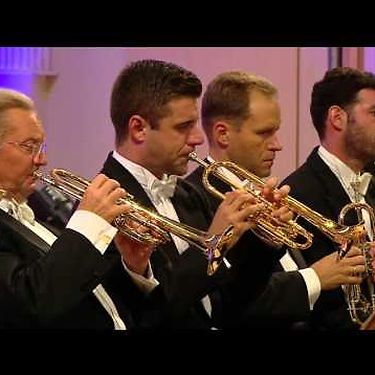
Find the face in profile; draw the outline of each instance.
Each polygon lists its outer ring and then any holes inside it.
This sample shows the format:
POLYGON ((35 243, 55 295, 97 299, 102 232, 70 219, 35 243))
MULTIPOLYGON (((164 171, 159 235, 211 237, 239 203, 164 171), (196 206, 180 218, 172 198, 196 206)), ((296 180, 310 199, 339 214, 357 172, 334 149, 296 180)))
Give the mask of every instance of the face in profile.
POLYGON ((267 96, 259 92, 253 92, 250 97, 249 109, 251 114, 249 118, 243 122, 239 130, 232 125, 228 134, 229 140, 229 146, 227 152, 229 159, 262 178, 270 175, 276 154, 282 147, 278 140, 277 135, 281 121, 279 104, 275 98, 267 96))
POLYGON ((13 195, 18 200, 22 201, 35 190, 36 183, 36 179, 33 173, 41 166, 45 165, 47 161, 44 152, 40 152, 43 144, 45 135, 42 125, 35 112, 16 108, 14 109, 9 109, 5 114, 6 121, 9 127, 1 142, 0 151, 0 187, 13 195))
POLYGON ((146 138, 145 147, 147 147, 147 166, 159 179, 163 173, 178 175, 183 175, 187 173, 188 156, 190 152, 194 151, 196 146, 202 144, 204 140, 202 131, 198 127, 198 106, 196 98, 184 97, 171 100, 167 105, 167 110, 166 114, 159 122, 159 127, 152 129, 148 124, 146 128, 146 138))
POLYGON ((351 159, 359 160, 363 165, 373 161, 375 161, 375 90, 371 89, 363 89, 358 93, 356 102, 347 113, 346 118, 347 123, 344 141, 347 154, 350 155, 351 159))

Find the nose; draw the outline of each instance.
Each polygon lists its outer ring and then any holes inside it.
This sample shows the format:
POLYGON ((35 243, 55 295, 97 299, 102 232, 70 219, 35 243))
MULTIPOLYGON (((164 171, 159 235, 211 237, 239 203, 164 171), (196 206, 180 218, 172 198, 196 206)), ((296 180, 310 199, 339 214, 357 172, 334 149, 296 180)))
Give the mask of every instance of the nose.
POLYGON ((194 147, 203 144, 204 141, 204 137, 203 132, 197 125, 193 127, 189 135, 187 142, 188 145, 194 147))
POLYGON ((274 135, 271 140, 269 144, 269 150, 274 151, 281 151, 283 147, 279 141, 277 135, 274 135))
POLYGON ((46 154, 44 150, 39 152, 34 156, 33 160, 34 164, 39 167, 47 165, 47 161, 48 162, 46 154))

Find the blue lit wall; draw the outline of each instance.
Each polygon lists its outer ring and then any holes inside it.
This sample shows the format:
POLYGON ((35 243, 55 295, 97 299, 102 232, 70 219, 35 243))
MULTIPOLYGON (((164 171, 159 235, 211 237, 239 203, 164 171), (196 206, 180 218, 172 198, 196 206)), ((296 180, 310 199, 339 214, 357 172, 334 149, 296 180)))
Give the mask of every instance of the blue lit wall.
POLYGON ((9 88, 17 90, 27 95, 31 95, 32 88, 33 76, 31 73, 27 74, 23 73, 24 74, 4 73, 0 73, 0 87, 5 88, 9 88))
POLYGON ((20 91, 30 96, 32 90, 34 74, 42 74, 50 69, 50 54, 48 48, 28 47, 0 47, 0 87, 12 88, 20 91))

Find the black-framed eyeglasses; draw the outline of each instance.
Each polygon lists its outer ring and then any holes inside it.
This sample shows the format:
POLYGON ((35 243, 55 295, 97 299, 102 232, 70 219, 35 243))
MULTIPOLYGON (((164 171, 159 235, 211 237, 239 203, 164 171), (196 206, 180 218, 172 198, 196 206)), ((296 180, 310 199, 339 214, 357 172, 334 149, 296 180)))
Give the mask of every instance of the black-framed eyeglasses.
POLYGON ((27 142, 8 141, 5 143, 15 145, 20 148, 23 152, 34 157, 41 154, 41 153, 45 154, 46 152, 46 142, 41 143, 27 142))

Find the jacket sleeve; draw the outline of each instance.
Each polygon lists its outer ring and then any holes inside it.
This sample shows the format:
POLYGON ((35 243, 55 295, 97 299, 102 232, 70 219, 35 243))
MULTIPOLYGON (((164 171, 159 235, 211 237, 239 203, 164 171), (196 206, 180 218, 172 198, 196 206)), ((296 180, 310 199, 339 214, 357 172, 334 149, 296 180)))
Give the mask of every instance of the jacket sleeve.
POLYGON ((86 238, 72 230, 66 229, 51 247, 50 251, 44 255, 40 255, 25 242, 5 241, 2 235, 0 242, 0 314, 2 322, 6 326, 43 326, 78 303, 100 282, 100 278, 111 265, 108 259, 102 256, 86 238))

